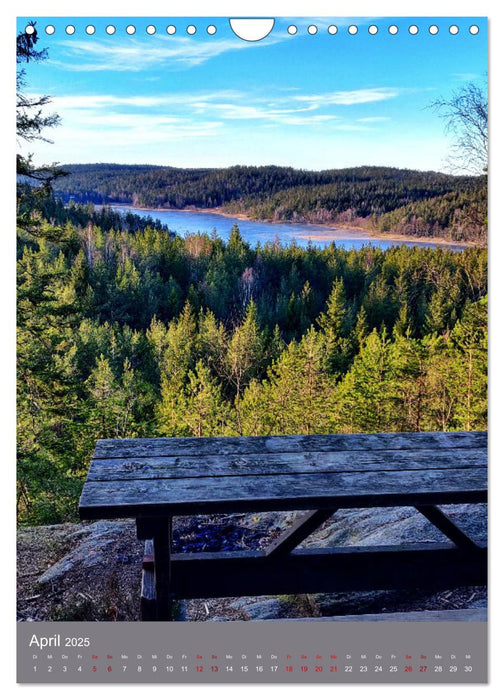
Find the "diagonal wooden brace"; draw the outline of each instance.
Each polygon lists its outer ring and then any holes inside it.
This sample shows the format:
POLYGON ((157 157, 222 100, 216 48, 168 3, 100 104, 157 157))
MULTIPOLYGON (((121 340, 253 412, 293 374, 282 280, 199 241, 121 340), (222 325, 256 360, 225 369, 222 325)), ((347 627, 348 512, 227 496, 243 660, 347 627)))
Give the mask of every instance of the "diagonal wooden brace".
POLYGON ((299 516, 290 529, 286 532, 266 550, 266 556, 271 558, 287 555, 299 544, 304 540, 336 512, 336 509, 320 509, 309 511, 299 516))
POLYGON ((461 549, 470 550, 480 549, 476 543, 469 537, 465 533, 461 531, 457 525, 435 505, 426 505, 422 506, 418 505, 416 509, 457 546, 461 549))

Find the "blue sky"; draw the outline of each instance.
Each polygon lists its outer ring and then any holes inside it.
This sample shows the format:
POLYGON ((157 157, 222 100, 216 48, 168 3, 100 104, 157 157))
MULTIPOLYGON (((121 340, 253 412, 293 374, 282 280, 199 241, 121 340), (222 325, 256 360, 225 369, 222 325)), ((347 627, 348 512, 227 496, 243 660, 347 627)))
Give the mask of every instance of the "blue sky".
MULTIPOLYGON (((48 47, 49 60, 27 66, 28 93, 52 95, 51 109, 61 116, 61 126, 46 133, 55 143, 36 142, 23 149, 34 153, 35 162, 95 162, 148 163, 181 167, 278 164, 310 169, 336 168, 363 165, 383 165, 445 171, 450 142, 441 121, 426 105, 441 96, 449 96, 467 81, 484 82, 487 66, 486 18, 307 18, 277 19, 270 35, 260 42, 246 42, 235 36, 226 19, 94 18, 35 18, 41 39, 36 47, 48 47), (55 28, 54 35, 47 35, 44 28, 51 23, 55 28), (73 36, 64 32, 67 24, 76 27, 73 36), (85 33, 88 24, 97 29, 92 37, 85 33), (168 23, 176 26, 175 35, 166 33, 168 23), (196 34, 187 35, 186 26, 195 25, 196 34), (435 36, 428 31, 433 23, 440 29, 435 36), (306 29, 314 24, 319 30, 311 36, 306 29), (114 24, 116 33, 108 35, 105 27, 114 24), (455 24, 460 28, 457 34, 450 34, 449 27, 455 24), (217 27, 214 35, 206 33, 208 24, 217 27), (296 25, 297 33, 290 36, 286 27, 296 25), (126 34, 128 24, 137 27, 133 35, 126 34), (328 25, 338 26, 337 34, 328 33, 328 25), (480 28, 475 36, 468 31, 473 24, 480 28), (369 25, 379 27, 375 35, 368 33, 369 25), (156 26, 155 34, 145 32, 148 25, 156 26), (388 32, 391 24, 399 29, 394 36, 388 32), (357 26, 357 34, 347 32, 350 25, 357 26), (418 34, 408 32, 411 25, 418 26, 418 34)), ((26 26, 27 18, 18 19, 18 31, 26 26)))

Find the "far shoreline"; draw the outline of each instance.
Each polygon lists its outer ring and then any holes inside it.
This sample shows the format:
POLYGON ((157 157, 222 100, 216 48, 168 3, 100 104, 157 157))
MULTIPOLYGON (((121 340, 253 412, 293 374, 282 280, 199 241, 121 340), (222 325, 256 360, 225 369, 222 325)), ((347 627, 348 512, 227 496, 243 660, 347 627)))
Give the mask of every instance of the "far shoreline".
POLYGON ((221 207, 205 208, 200 208, 192 206, 180 208, 146 207, 138 206, 128 203, 115 202, 100 206, 118 207, 149 212, 189 212, 207 214, 214 214, 228 218, 259 223, 280 224, 294 224, 315 226, 327 229, 327 233, 313 234, 293 234, 292 238, 317 241, 332 241, 337 242, 338 237, 333 234, 347 231, 356 234, 365 234, 365 239, 390 240, 407 243, 420 244, 430 243, 445 246, 458 246, 466 248, 477 247, 486 247, 486 244, 470 241, 457 241, 436 237, 423 237, 403 236, 389 232, 379 233, 360 227, 341 224, 327 224, 311 222, 291 221, 275 221, 271 219, 255 219, 243 213, 234 214, 224 211, 221 207))

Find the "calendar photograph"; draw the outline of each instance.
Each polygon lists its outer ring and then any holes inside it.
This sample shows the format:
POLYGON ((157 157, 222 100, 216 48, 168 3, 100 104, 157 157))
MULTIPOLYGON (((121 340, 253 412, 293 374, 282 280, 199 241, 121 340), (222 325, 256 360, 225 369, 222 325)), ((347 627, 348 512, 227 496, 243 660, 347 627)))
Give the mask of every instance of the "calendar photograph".
POLYGON ((17 570, 18 674, 20 682, 485 682, 487 602, 487 199, 488 157, 487 18, 479 17, 272 18, 184 17, 35 17, 18 17, 16 33, 17 375, 17 570))

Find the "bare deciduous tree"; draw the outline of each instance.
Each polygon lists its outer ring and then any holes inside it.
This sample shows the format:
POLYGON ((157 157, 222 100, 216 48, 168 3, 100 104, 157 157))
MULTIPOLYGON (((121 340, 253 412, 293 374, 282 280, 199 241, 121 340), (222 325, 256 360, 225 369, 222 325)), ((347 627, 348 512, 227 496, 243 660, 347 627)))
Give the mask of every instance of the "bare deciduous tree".
POLYGON ((447 98, 440 97, 428 106, 433 109, 444 119, 446 131, 454 137, 453 149, 448 158, 448 164, 453 172, 467 172, 473 174, 481 174, 487 171, 488 159, 488 105, 487 88, 473 83, 469 83, 447 98))

